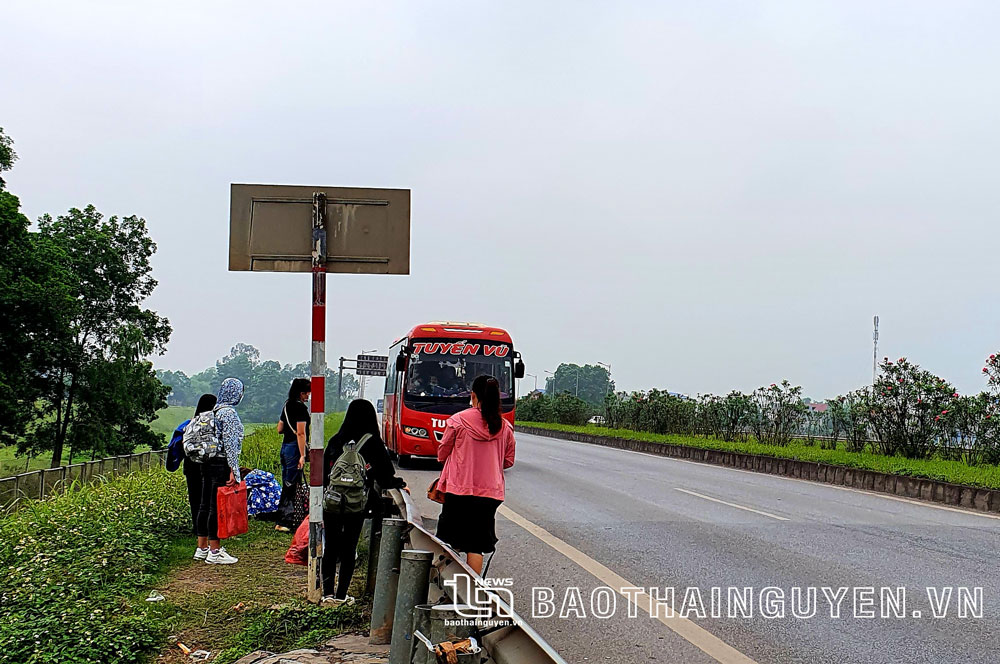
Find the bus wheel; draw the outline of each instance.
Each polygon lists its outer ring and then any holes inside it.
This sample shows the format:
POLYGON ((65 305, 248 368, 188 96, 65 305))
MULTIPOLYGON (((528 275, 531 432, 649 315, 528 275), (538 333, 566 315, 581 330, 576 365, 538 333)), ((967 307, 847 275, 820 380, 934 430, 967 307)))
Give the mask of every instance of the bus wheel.
POLYGON ((397 454, 396 455, 397 459, 397 463, 399 468, 408 468, 410 465, 411 455, 397 454))

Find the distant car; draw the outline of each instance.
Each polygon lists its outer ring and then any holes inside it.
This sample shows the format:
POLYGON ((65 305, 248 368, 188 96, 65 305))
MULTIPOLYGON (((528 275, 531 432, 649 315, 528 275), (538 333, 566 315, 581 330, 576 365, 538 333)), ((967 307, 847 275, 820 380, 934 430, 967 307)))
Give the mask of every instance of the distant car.
POLYGON ((603 416, 595 415, 588 420, 589 424, 599 425, 603 425, 605 423, 605 419, 603 416))

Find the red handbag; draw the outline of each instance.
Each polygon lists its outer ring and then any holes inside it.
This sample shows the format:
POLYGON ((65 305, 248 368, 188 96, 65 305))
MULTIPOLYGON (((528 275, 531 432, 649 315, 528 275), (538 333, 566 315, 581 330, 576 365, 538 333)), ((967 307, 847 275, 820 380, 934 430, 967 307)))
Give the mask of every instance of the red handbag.
POLYGON ((219 539, 225 539, 248 532, 247 490, 245 482, 240 482, 237 486, 233 487, 224 486, 219 488, 217 494, 217 507, 218 535, 219 539))
POLYGON ((445 499, 445 493, 438 488, 439 478, 435 478, 428 488, 427 493, 427 497, 432 501, 438 503, 443 504, 445 499))

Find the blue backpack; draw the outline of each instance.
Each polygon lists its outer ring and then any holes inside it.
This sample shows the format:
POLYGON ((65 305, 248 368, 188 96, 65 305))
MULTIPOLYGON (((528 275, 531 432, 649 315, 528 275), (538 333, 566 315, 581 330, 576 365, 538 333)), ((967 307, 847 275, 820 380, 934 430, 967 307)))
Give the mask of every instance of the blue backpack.
POLYGON ((173 472, 179 468, 185 456, 183 445, 183 438, 184 430, 190 422, 190 418, 178 426, 173 433, 167 449, 167 455, 165 463, 166 470, 173 472))

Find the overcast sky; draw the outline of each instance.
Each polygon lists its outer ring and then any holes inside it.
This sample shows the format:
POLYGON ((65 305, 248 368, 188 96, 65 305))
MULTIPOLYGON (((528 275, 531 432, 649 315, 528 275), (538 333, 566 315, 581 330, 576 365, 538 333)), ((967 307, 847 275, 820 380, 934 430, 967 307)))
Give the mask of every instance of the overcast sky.
POLYGON ((229 183, 238 182, 412 188, 411 276, 330 276, 328 358, 387 346, 413 324, 437 319, 481 321, 509 329, 530 373, 540 376, 563 362, 608 362, 621 389, 658 387, 690 393, 745 390, 787 378, 818 399, 870 382, 872 315, 881 315, 881 355, 906 356, 955 382, 962 391, 980 390, 982 358, 1000 347, 997 256, 1000 197, 999 5, 994 2, 392 2, 57 2, 8 0, 3 7, 0 121, 22 156, 6 179, 30 218, 92 203, 106 214, 139 214, 159 246, 154 269, 160 285, 149 304, 170 319, 175 332, 158 366, 195 373, 242 341, 287 364, 308 360, 310 285, 307 274, 228 273, 229 183))

